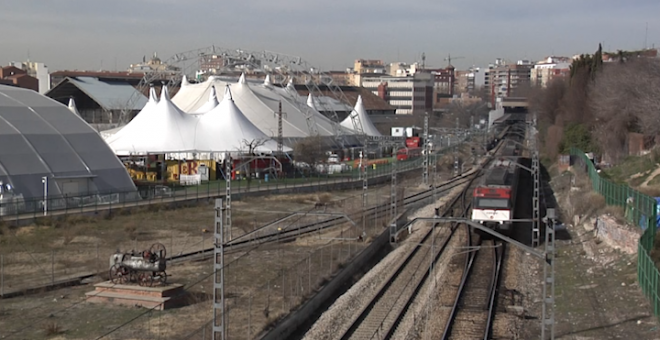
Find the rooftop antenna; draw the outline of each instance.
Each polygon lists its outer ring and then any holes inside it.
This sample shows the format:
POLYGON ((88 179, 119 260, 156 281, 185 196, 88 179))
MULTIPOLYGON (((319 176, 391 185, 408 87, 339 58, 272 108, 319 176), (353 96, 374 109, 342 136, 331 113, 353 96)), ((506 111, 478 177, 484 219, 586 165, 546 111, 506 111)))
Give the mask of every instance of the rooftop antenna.
POLYGON ((644 45, 644 49, 647 49, 648 44, 647 46, 648 30, 648 22, 646 22, 645 35, 644 45))
POLYGON ((421 57, 422 63, 421 68, 424 69, 425 69, 425 63, 426 57, 424 52, 423 51, 421 57))

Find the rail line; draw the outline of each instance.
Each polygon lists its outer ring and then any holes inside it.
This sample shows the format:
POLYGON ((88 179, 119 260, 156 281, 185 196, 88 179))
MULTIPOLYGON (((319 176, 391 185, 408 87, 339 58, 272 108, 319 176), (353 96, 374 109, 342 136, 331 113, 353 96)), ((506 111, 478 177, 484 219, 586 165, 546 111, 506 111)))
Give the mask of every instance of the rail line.
MULTIPOLYGON (((361 311, 339 338, 343 340, 354 339, 389 339, 394 333, 412 303, 429 276, 429 270, 426 270, 431 262, 435 262, 444 251, 458 226, 452 225, 448 234, 439 237, 440 229, 435 227, 430 229, 421 240, 398 266, 388 277, 371 300, 361 311), (435 241, 438 241, 436 251, 435 241)), ((465 214, 469 208, 469 200, 467 199, 471 183, 476 177, 476 172, 463 184, 468 184, 461 194, 455 198, 446 206, 442 216, 452 215, 457 205, 461 214, 465 214)))
MULTIPOLYGON (((262 227, 241 236, 224 244, 227 251, 235 251, 245 246, 275 241, 279 242, 291 240, 305 234, 316 232, 339 225, 348 221, 342 216, 335 216, 319 222, 310 223, 303 226, 287 228, 283 230, 260 235, 257 235, 266 229, 272 227, 275 223, 270 223, 262 227)), ((403 199, 403 204, 404 208, 428 199, 436 195, 446 193, 458 186, 465 184, 469 179, 467 175, 454 178, 436 187, 408 196, 403 199)), ((386 213, 390 207, 390 202, 367 208, 367 217, 371 217, 377 214, 386 213)), ((356 211, 347 215, 357 218, 361 218, 362 211, 356 211)), ((471 174, 471 170, 466 173, 471 174)))
POLYGON ((490 339, 493 318, 495 311, 495 304, 502 264, 503 255, 505 250, 505 243, 494 240, 482 240, 481 237, 471 232, 468 241, 468 247, 478 250, 470 252, 466 259, 464 270, 451 311, 447 319, 441 340, 482 339, 490 339))

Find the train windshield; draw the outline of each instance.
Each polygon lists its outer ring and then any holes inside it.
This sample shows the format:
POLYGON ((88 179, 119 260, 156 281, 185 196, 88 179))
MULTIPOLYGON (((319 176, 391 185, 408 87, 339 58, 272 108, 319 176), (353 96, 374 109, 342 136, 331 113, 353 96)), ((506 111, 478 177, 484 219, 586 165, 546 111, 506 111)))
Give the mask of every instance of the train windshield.
POLYGON ((477 207, 480 208, 509 208, 509 203, 508 199, 504 199, 484 198, 479 198, 477 202, 477 207))

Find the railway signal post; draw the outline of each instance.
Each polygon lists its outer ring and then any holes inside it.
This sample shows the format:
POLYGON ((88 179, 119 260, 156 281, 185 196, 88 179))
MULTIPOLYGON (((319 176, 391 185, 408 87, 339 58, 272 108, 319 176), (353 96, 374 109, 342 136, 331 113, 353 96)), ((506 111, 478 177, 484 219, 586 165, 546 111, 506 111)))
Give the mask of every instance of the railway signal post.
POLYGON ((366 240, 366 226, 367 214, 366 209, 367 211, 368 187, 367 167, 364 161, 364 155, 363 151, 360 151, 360 167, 361 167, 360 171, 362 178, 363 182, 362 203, 362 226, 363 228, 362 233, 362 237, 366 240))
POLYGON ((224 217, 224 208, 222 199, 216 199, 215 206, 215 227, 214 234, 215 238, 214 255, 214 270, 213 317, 212 331, 213 335, 213 340, 225 340, 226 332, 226 326, 224 290, 224 255, 225 231, 223 223, 224 217))
POLYGON ((397 162, 395 158, 392 163, 391 170, 392 171, 391 176, 391 181, 390 204, 390 242, 394 242, 392 237, 396 234, 397 220, 396 222, 397 210, 397 171, 396 166, 397 168, 397 162))
POLYGON ((429 133, 429 122, 428 111, 424 117, 424 126, 423 137, 424 141, 423 150, 423 175, 422 180, 424 186, 428 187, 429 183, 429 158, 430 154, 429 133))

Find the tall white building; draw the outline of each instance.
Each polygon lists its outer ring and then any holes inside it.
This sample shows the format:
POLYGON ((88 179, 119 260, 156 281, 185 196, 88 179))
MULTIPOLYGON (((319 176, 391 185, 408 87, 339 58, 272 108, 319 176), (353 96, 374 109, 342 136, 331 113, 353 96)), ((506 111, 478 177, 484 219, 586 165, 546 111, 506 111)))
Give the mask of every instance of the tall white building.
POLYGON ((427 72, 416 72, 414 75, 401 77, 391 76, 371 77, 362 79, 362 86, 386 101, 392 106, 396 108, 396 114, 412 114, 423 113, 432 110, 434 78, 432 74, 427 72))
POLYGON ((571 58, 565 57, 556 57, 552 56, 536 63, 531 71, 531 79, 532 85, 544 87, 553 79, 557 77, 567 76, 570 72, 571 58))
POLYGON ((34 62, 29 61, 23 62, 11 62, 10 65, 23 70, 27 72, 28 75, 38 79, 39 85, 39 93, 44 94, 51 89, 50 74, 47 67, 44 63, 34 62))

